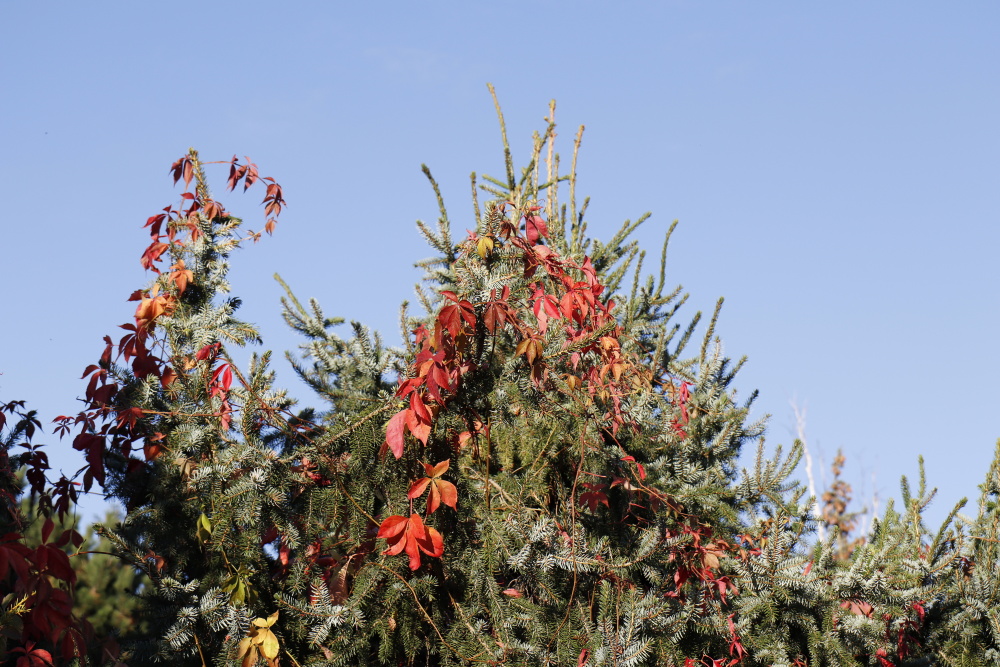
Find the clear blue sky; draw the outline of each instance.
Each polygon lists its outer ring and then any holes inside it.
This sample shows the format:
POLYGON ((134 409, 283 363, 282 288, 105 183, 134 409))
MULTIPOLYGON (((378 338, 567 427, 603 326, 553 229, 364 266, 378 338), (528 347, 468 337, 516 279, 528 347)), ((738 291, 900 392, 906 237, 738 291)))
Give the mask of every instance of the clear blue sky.
MULTIPOLYGON (((856 491, 894 497, 900 474, 914 475, 920 452, 941 495, 930 513, 939 520, 962 494, 974 494, 1000 437, 997 272, 1000 153, 1000 5, 986 2, 770 3, 621 2, 465 2, 303 3, 5 3, 0 31, 0 182, 3 186, 0 400, 25 399, 47 419, 77 410, 81 373, 135 308, 124 299, 147 280, 139 266, 144 220, 175 199, 166 167, 192 145, 208 160, 247 155, 282 183, 290 205, 274 237, 236 256, 233 291, 245 299, 244 317, 261 325, 267 346, 280 352, 298 344, 280 321, 276 270, 304 297, 316 296, 329 313, 365 321, 397 341, 397 304, 412 295, 413 261, 428 255, 412 221, 436 219, 436 205, 419 168, 426 161, 442 185, 455 225, 472 227, 467 174, 503 172, 495 119, 485 83, 494 82, 506 112, 516 157, 522 158, 554 97, 565 152, 577 125, 586 123, 580 190, 592 196, 590 230, 607 239, 623 219, 654 212, 641 236, 654 253, 669 222, 681 220, 671 247, 669 275, 692 293, 693 307, 710 310, 719 295, 727 297, 719 331, 730 355, 751 357, 739 385, 762 390, 758 413, 771 412, 769 444, 792 441, 790 398, 808 406, 807 434, 828 460, 842 446, 856 491)), ((219 197, 259 228, 259 195, 219 197)), ((54 461, 69 471, 80 465, 75 452, 49 435, 54 461)), ((281 360, 279 380, 308 400, 281 360)))

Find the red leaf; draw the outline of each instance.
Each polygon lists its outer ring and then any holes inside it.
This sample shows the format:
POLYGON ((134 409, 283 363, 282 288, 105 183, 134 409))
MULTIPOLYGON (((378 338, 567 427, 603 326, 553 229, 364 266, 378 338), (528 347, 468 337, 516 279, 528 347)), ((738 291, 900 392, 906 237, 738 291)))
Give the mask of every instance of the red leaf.
POLYGON ((206 345, 199 350, 196 354, 196 360, 204 360, 210 357, 214 357, 221 345, 220 343, 214 343, 212 344, 206 345))
POLYGON ((405 441, 405 430, 408 410, 402 410, 394 415, 390 420, 387 426, 386 433, 386 444, 397 460, 402 456, 405 441))
POLYGON ((431 415, 426 406, 419 392, 413 392, 410 397, 410 406, 413 411, 420 422, 427 423, 431 423, 431 415))
POLYGON ((424 477, 413 482, 408 490, 407 497, 412 500, 418 498, 423 494, 431 480, 429 477, 424 477))
POLYGON ((406 426, 415 437, 417 437, 425 446, 430 433, 430 424, 429 419, 430 415, 416 391, 411 396, 411 409, 405 410, 405 414, 406 426), (420 419, 417 413, 412 407, 414 404, 414 397, 423 410, 427 417, 427 421, 420 419))
POLYGON ((177 378, 177 374, 171 367, 167 366, 164 370, 161 376, 161 386, 165 388, 169 387, 177 378))
POLYGON ((540 216, 525 216, 525 231, 528 242, 533 245, 537 244, 541 236, 548 236, 548 230, 545 222, 540 216))
MULTIPOLYGON (((413 424, 408 423, 411 433, 426 446, 430 433, 430 425, 421 423, 413 424)), ((412 414, 412 412, 407 410, 408 414, 412 414)))
POLYGON ((42 530, 42 542, 43 544, 47 542, 55 526, 54 523, 50 517, 46 517, 42 530))
POLYGON ((583 483, 583 486, 589 490, 579 496, 578 501, 581 505, 587 505, 591 512, 595 511, 599 504, 603 504, 607 507, 609 507, 608 497, 603 491, 608 485, 601 484, 583 483))
POLYGON ((428 512, 434 512, 441 503, 447 505, 453 509, 457 509, 457 489, 454 484, 446 480, 434 479, 432 483, 432 491, 428 503, 428 512), (431 500, 434 501, 432 506, 431 500))
POLYGON ((377 538, 382 538, 389 539, 399 535, 406 529, 408 520, 406 517, 395 515, 389 517, 382 522, 378 531, 377 538))
POLYGON ((418 569, 421 564, 421 553, 436 557, 440 557, 443 553, 443 541, 440 533, 433 528, 424 525, 419 515, 413 513, 408 519, 401 516, 392 516, 383 521, 377 537, 386 539, 390 545, 383 555, 396 555, 405 551, 409 557, 409 565, 412 571, 418 569))
POLYGON ((400 384, 395 395, 400 398, 402 398, 406 396, 424 383, 424 378, 417 377, 413 378, 410 378, 400 383, 400 384))

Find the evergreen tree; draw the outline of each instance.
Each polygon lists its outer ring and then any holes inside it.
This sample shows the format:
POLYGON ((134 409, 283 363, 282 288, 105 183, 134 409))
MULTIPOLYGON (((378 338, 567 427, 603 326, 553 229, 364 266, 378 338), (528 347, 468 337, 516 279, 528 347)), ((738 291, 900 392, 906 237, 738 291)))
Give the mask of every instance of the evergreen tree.
MULTIPOLYGON (((792 477, 802 449, 764 456, 764 423, 747 417, 755 395, 739 400, 732 383, 744 360, 727 359, 715 332, 721 300, 699 335, 700 314, 677 321, 687 295, 666 286, 667 233, 654 276, 645 275, 646 254, 630 236, 649 216, 627 221, 606 244, 587 236, 587 200, 576 200, 577 135, 567 173, 554 149, 554 104, 545 130, 535 136, 526 166, 516 169, 500 115, 505 164, 502 178, 472 175, 474 217, 470 237, 456 241, 438 185, 424 168, 441 209, 437 226, 417 224, 433 250, 418 295, 424 314, 401 313, 404 346, 394 349, 360 323, 327 317, 315 300, 304 304, 288 290, 283 316, 306 340, 292 365, 324 405, 294 412, 287 394, 273 387, 268 354, 254 355, 244 371, 233 360, 233 349, 259 340, 255 327, 236 318, 239 300, 228 295, 228 256, 246 239, 260 239, 212 198, 197 152, 174 163, 174 180, 186 183, 183 205, 149 218, 151 243, 142 260, 156 275, 150 287, 135 293, 136 320, 88 371, 87 411, 73 421, 82 427, 73 444, 88 456, 84 485, 99 484, 128 510, 121 525, 101 530, 118 555, 148 575, 141 615, 145 636, 130 646, 128 664, 457 665, 792 665, 997 664, 997 520, 1000 466, 995 465, 984 488, 980 514, 929 534, 920 515, 931 497, 922 478, 915 495, 904 480, 901 510, 889 506, 867 542, 842 561, 836 534, 817 544, 810 500, 792 477), (740 469, 743 448, 757 447, 753 466, 740 469)), ((278 184, 233 160, 228 185, 265 183, 268 232, 285 202, 278 184)))
MULTIPOLYGON (((84 541, 78 553, 72 557, 77 582, 74 591, 74 614, 87 620, 93 628, 95 638, 100 639, 111 637, 117 643, 126 642, 147 633, 138 616, 141 590, 149 583, 137 569, 113 555, 114 545, 105 537, 98 536, 95 526, 89 526, 84 536, 84 541)), ((115 526, 122 520, 116 511, 108 511, 102 525, 115 526)))

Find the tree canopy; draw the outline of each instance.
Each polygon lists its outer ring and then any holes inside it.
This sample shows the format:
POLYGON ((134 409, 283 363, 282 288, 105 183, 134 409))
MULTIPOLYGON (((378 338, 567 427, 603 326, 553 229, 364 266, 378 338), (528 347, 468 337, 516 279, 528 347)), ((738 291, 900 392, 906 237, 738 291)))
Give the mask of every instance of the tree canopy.
MULTIPOLYGON (((150 243, 141 257, 152 283, 132 293, 136 316, 85 372, 87 410, 58 420, 57 429, 87 458, 79 481, 123 503, 122 522, 98 528, 109 550, 148 578, 140 599, 141 635, 90 660, 144 664, 437 665, 808 665, 997 664, 1000 660, 997 509, 1000 463, 989 470, 976 516, 952 514, 938 531, 927 531, 920 514, 932 496, 922 476, 915 490, 904 479, 900 506, 890 504, 864 543, 846 552, 835 530, 819 541, 813 503, 794 476, 802 445, 765 456, 764 421, 748 417, 756 393, 740 399, 732 384, 745 359, 726 358, 715 329, 721 300, 710 317, 680 315, 688 295, 666 283, 668 230, 654 271, 632 234, 649 214, 627 221, 607 243, 587 235, 587 201, 576 198, 576 160, 583 132, 577 133, 567 170, 555 149, 554 105, 523 166, 516 166, 499 112, 505 171, 499 178, 471 174, 474 217, 466 237, 456 238, 438 184, 424 167, 441 212, 436 225, 417 223, 432 251, 416 294, 422 311, 400 310, 403 346, 392 347, 361 323, 327 316, 316 301, 303 302, 287 287, 282 316, 304 341, 290 364, 315 394, 317 406, 301 409, 275 385, 269 351, 238 364, 236 349, 261 341, 256 326, 240 320, 226 275, 234 251, 273 232, 286 204, 281 186, 250 162, 230 161, 226 189, 264 187, 265 224, 251 232, 211 194, 206 164, 194 150, 172 164, 173 181, 184 186, 180 202, 147 219, 150 243), (740 467, 743 448, 755 449, 752 466, 740 467)), ((49 604, 24 582, 72 581, 60 558, 24 548, 12 505, 0 558, 6 619, 24 619, 49 604)), ((44 665, 42 650, 69 662, 98 641, 80 629, 62 600, 58 624, 53 610, 8 634, 19 665, 44 665)), ((44 514, 63 515, 76 496, 72 479, 48 482, 43 452, 28 444, 5 470, 28 466, 27 478, 44 514)), ((6 450, 19 446, 32 422, 21 419, 7 432, 6 450)), ((22 405, 10 403, 5 411, 27 418, 22 405)), ((66 530, 59 548, 80 536, 66 530)))

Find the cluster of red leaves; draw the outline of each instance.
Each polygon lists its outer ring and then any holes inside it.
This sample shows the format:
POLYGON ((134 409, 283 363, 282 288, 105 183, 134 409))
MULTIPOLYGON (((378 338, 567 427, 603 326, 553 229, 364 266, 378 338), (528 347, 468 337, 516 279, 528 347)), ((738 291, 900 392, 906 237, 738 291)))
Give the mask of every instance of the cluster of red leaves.
MULTIPOLYGON (((909 605, 913 615, 895 620, 891 614, 883 614, 882 619, 886 624, 885 637, 886 641, 895 645, 894 657, 889 650, 883 648, 876 651, 875 656, 881 667, 890 667, 905 662, 913 653, 915 648, 921 647, 926 616, 925 601, 919 601, 909 605)), ((841 608, 853 614, 871 618, 875 610, 872 604, 864 600, 853 599, 840 602, 841 608)))
POLYGON ((666 530, 666 538, 673 538, 681 536, 689 536, 688 540, 671 549, 670 560, 675 562, 677 568, 674 574, 675 589, 666 594, 670 597, 684 598, 682 588, 688 580, 696 580, 711 597, 717 595, 724 604, 728 593, 739 593, 728 576, 719 576, 720 558, 732 551, 732 546, 723 539, 713 539, 711 526, 701 525, 681 524, 666 530))
MULTIPOLYGON (((228 397, 233 381, 232 367, 225 361, 219 363, 221 346, 217 343, 204 346, 194 358, 165 360, 154 354, 156 325, 161 317, 170 317, 196 276, 179 257, 167 270, 164 280, 158 281, 151 289, 134 291, 128 299, 137 303, 133 322, 120 325, 127 332, 115 345, 109 336, 105 336, 105 349, 98 363, 88 366, 82 377, 89 378, 85 396, 89 408, 74 417, 57 417, 57 433, 63 436, 75 427, 80 430, 73 442, 74 448, 85 453, 87 465, 84 470, 83 486, 88 492, 95 481, 103 487, 105 483, 104 455, 108 451, 117 451, 129 459, 129 473, 139 469, 162 453, 164 435, 147 428, 144 412, 137 408, 118 409, 112 406, 121 387, 110 378, 109 370, 115 358, 123 360, 137 378, 155 377, 166 390, 178 379, 178 373, 190 370, 197 362, 206 361, 212 369, 208 389, 209 396, 220 400, 216 416, 224 432, 232 425, 233 409, 228 397), (143 459, 132 458, 133 444, 143 440, 143 459)), ((170 250, 180 250, 200 237, 200 219, 215 220, 229 215, 219 202, 202 197, 198 190, 190 190, 197 167, 189 154, 174 162, 170 169, 175 184, 183 180, 185 187, 179 208, 169 206, 147 220, 144 226, 149 230, 150 242, 139 260, 145 269, 162 276, 161 263, 170 250)), ((243 181, 245 190, 259 180, 268 183, 264 201, 268 233, 273 231, 275 219, 286 204, 280 186, 270 177, 260 178, 256 164, 240 165, 235 156, 231 162, 228 189, 233 190, 243 181)), ((251 233, 251 238, 257 239, 260 235, 251 233)))
POLYGON ((431 514, 443 503, 455 510, 457 506, 457 489, 452 482, 442 479, 442 475, 449 470, 450 460, 446 460, 434 466, 424 464, 426 476, 413 482, 408 492, 408 499, 413 500, 420 497, 430 487, 430 492, 427 502, 427 513, 431 514))
POLYGON ((220 407, 217 414, 220 419, 220 427, 222 431, 228 431, 231 426, 233 409, 229 399, 229 393, 232 387, 233 375, 231 363, 224 360, 217 367, 216 364, 220 358, 221 344, 217 342, 205 346, 196 353, 195 357, 196 361, 207 361, 210 368, 213 368, 208 385, 208 393, 210 397, 220 398, 220 407))
MULTIPOLYGON (((91 628, 85 620, 73 616, 70 592, 76 581, 76 575, 64 550, 69 544, 79 548, 84 538, 75 530, 63 530, 54 538, 55 522, 46 513, 41 531, 42 543, 32 548, 25 544, 23 532, 27 522, 21 513, 15 496, 7 488, 7 482, 15 479, 7 449, 0 451, 0 475, 4 481, 0 520, 10 531, 0 537, 0 599, 9 596, 21 602, 26 610, 21 616, 20 633, 15 637, 22 645, 11 649, 11 655, 18 655, 17 664, 32 667, 43 664, 56 664, 52 652, 65 663, 85 653, 85 636, 90 634, 91 628)), ((27 451, 18 458, 28 466, 27 477, 30 488, 44 490, 48 458, 39 446, 31 443, 40 423, 29 413, 24 413, 24 401, 15 401, 0 406, 0 431, 7 425, 7 414, 19 416, 16 426, 26 440, 19 446, 27 451)), ((55 508, 62 517, 76 499, 76 490, 70 481, 64 479, 56 492, 55 508)), ((44 513, 53 511, 52 496, 44 496, 38 506, 44 513)))
POLYGON ((84 540, 76 530, 64 530, 54 541, 49 542, 55 525, 51 518, 46 518, 42 530, 42 544, 32 549, 23 544, 23 535, 12 533, 0 537, 0 582, 5 582, 13 574, 13 584, 9 592, 19 599, 24 599, 27 610, 22 617, 23 628, 21 640, 26 646, 41 642, 58 648, 59 655, 66 661, 85 652, 84 632, 86 624, 72 615, 72 601, 69 591, 76 581, 76 575, 63 548, 69 544, 79 547, 84 540))
POLYGON ((434 528, 429 526, 425 526, 419 514, 413 513, 409 517, 397 516, 388 517, 381 525, 377 537, 386 539, 390 546, 384 553, 388 555, 395 555, 404 552, 408 555, 411 571, 419 568, 421 564, 421 553, 434 557, 440 557, 444 551, 442 535, 434 528))
MULTIPOLYGON (((163 435, 147 428, 145 411, 137 407, 119 408, 114 405, 121 388, 109 375, 113 361, 121 358, 138 379, 154 376, 165 390, 178 378, 177 365, 188 371, 194 362, 187 359, 163 360, 154 353, 154 333, 160 317, 169 317, 194 280, 194 272, 179 258, 166 271, 165 277, 148 290, 135 290, 128 299, 137 302, 134 321, 120 326, 127 333, 115 345, 110 336, 104 336, 105 348, 97 364, 88 365, 81 377, 87 380, 85 399, 87 408, 75 416, 57 416, 55 432, 62 437, 77 429, 72 447, 86 454, 82 485, 88 492, 95 481, 103 487, 106 479, 105 453, 115 450, 129 459, 127 472, 134 472, 161 454, 163 435), (143 459, 132 457, 134 443, 143 440, 143 459)), ((78 483, 63 476, 53 484, 47 480, 48 456, 30 441, 39 423, 33 419, 23 430, 27 441, 20 446, 27 450, 21 460, 27 465, 26 478, 31 493, 39 499, 39 507, 46 519, 42 545, 35 548, 24 546, 22 533, 12 532, 0 537, 0 588, 13 576, 14 593, 27 595, 28 612, 23 618, 23 646, 13 650, 19 667, 55 664, 51 652, 39 646, 39 642, 58 647, 57 657, 66 662, 84 654, 84 631, 88 624, 72 617, 68 589, 75 582, 75 575, 62 548, 71 542, 78 546, 83 539, 75 531, 66 531, 49 544, 53 523, 49 517, 53 511, 63 518, 77 501, 78 483)), ((160 276, 165 255, 199 238, 201 218, 217 219, 228 215, 220 203, 190 191, 196 168, 191 155, 176 160, 170 169, 175 184, 182 179, 187 189, 181 195, 181 207, 168 206, 146 220, 150 241, 139 262, 146 269, 160 276)), ((226 361, 215 365, 220 358, 220 344, 212 344, 199 351, 196 361, 207 361, 213 367, 207 393, 221 400, 218 414, 223 431, 230 427, 233 412, 227 396, 233 381, 232 367, 226 361)), ((264 230, 271 233, 285 203, 281 187, 271 178, 259 178, 256 164, 240 165, 235 158, 230 163, 229 189, 232 190, 244 179, 244 191, 260 179, 268 184, 263 202, 268 219, 264 230)), ((23 417, 24 403, 19 400, 0 406, 0 430, 6 425, 7 415, 17 413, 23 417)), ((3 509, 19 524, 15 498, 6 489, 2 495, 3 509)), ((10 472, 7 453, 3 452, 4 472, 10 472)), ((249 234, 255 241, 261 234, 249 234)))
MULTIPOLYGON (((729 631, 729 657, 717 658, 713 658, 707 655, 703 656, 699 661, 692 658, 685 658, 684 667, 732 667, 740 663, 746 655, 746 649, 742 644, 737 632, 733 618, 734 614, 730 614, 727 620, 729 631)), ((804 664, 797 660, 792 664, 796 667, 804 667, 804 664)))
MULTIPOLYGON (((446 301, 428 328, 422 325, 414 331, 417 350, 410 377, 401 380, 395 395, 407 403, 388 420, 382 453, 391 452, 398 460, 405 450, 408 433, 422 448, 427 446, 436 419, 460 389, 463 376, 477 369, 483 338, 511 334, 515 340, 514 355, 523 359, 533 385, 543 391, 554 387, 551 376, 553 358, 568 356, 571 372, 561 375, 571 392, 582 392, 585 403, 606 405, 604 417, 611 422, 611 438, 621 426, 632 424, 623 407, 624 396, 649 382, 650 373, 624 354, 619 339, 623 332, 612 314, 614 302, 602 299, 604 288, 589 257, 580 262, 561 256, 543 242, 549 230, 537 207, 531 207, 518 218, 509 214, 515 207, 509 201, 496 207, 500 222, 484 236, 471 233, 462 250, 469 261, 481 261, 488 266, 499 249, 515 250, 521 259, 525 288, 516 294, 509 285, 491 291, 488 298, 476 304, 448 290, 441 293, 446 301), (546 336, 556 322, 561 327, 562 349, 546 354, 546 336)), ((442 503, 456 507, 457 494, 452 483, 436 479, 447 469, 446 462, 434 467, 424 463, 428 475, 413 482, 408 495, 411 502, 429 487, 428 515, 442 503)), ((432 555, 440 551, 432 538, 423 551, 415 537, 407 543, 407 532, 399 527, 413 520, 396 515, 382 521, 379 537, 394 536, 388 553, 401 553, 409 543, 410 567, 419 567, 419 553, 432 555)), ((608 503, 607 484, 584 482, 578 502, 593 511, 608 503)), ((459 449, 469 440, 487 434, 487 428, 476 415, 469 419, 469 429, 457 437, 459 449)), ((643 465, 624 452, 623 461, 635 466, 639 483, 646 477, 643 465)), ((681 383, 681 419, 687 422, 687 384, 681 383)), ((615 477, 609 487, 620 485, 631 491, 639 489, 624 478, 615 477)), ((414 526, 412 534, 423 534, 414 526)), ((653 492, 652 503, 660 501, 653 492)))
POLYGON ((671 385, 673 401, 680 413, 679 418, 671 418, 670 424, 672 429, 676 435, 682 439, 687 438, 687 433, 685 427, 690 421, 688 406, 690 398, 690 383, 681 380, 676 388, 671 385))

